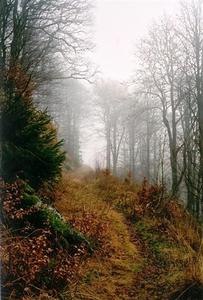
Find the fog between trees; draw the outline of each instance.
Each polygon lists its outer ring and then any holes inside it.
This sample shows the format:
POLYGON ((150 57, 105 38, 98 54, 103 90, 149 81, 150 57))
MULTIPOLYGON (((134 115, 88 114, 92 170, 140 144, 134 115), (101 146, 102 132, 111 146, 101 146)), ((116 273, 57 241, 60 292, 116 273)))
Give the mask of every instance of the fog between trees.
POLYGON ((93 3, 85 0, 51 1, 35 0, 2 0, 0 12, 0 66, 1 70, 0 87, 4 94, 11 95, 17 90, 12 81, 19 82, 18 93, 25 95, 27 91, 33 94, 33 100, 37 107, 47 109, 52 116, 60 137, 64 139, 64 148, 67 152, 66 165, 72 168, 82 163, 82 141, 88 142, 89 136, 94 135, 103 148, 100 154, 92 154, 92 159, 97 167, 108 168, 115 176, 128 176, 132 180, 142 181, 144 177, 151 182, 158 182, 167 186, 173 195, 179 195, 185 202, 188 208, 198 216, 202 215, 203 185, 203 45, 202 1, 191 1, 181 3, 176 17, 164 15, 160 21, 151 25, 147 35, 140 40, 135 48, 135 71, 127 82, 121 82, 101 77, 98 68, 90 64, 90 51, 94 51, 91 36, 93 26, 92 17, 94 13, 93 3), (22 74, 27 74, 21 83, 22 74))
POLYGON ((100 71, 103 67, 93 63, 96 51, 94 43, 96 0, 0 0, 0 175, 1 293, 2 299, 96 299, 100 300, 113 299, 137 300, 156 299, 202 299, 203 291, 202 219, 203 215, 203 0, 190 0, 180 3, 176 16, 165 15, 150 25, 148 31, 134 46, 134 70, 125 81, 117 80, 100 71))
POLYGON ((105 167, 111 170, 114 175, 121 176, 128 176, 133 180, 142 181, 144 177, 151 182, 156 182, 166 185, 174 196, 178 195, 184 200, 189 210, 193 211, 197 216, 201 215, 202 208, 203 172, 202 152, 203 136, 203 108, 202 87, 203 59, 202 44, 203 40, 202 15, 202 1, 194 1, 180 4, 177 16, 165 16, 158 22, 152 24, 147 35, 143 37, 135 48, 135 71, 128 82, 118 82, 114 80, 97 78, 90 94, 89 114, 93 119, 91 129, 104 143, 101 152, 96 155, 95 162, 97 167, 105 167))

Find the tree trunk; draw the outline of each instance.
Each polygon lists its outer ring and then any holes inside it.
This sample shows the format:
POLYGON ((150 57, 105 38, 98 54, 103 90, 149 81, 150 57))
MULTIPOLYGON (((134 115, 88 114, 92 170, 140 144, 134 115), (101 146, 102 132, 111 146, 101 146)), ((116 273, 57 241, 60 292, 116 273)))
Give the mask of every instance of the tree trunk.
POLYGON ((129 127, 129 143, 130 159, 130 171, 132 179, 135 179, 135 130, 134 125, 135 127, 134 120, 133 118, 130 122, 129 127))
POLYGON ((111 149, 110 134, 110 122, 109 119, 106 125, 106 167, 109 171, 111 168, 111 149))
POLYGON ((150 132, 149 123, 149 119, 148 108, 147 110, 147 129, 146 144, 146 177, 149 182, 150 180, 150 132))
POLYGON ((203 90, 202 93, 198 100, 198 116, 199 130, 200 134, 199 139, 200 157, 200 177, 201 191, 201 195, 200 195, 202 203, 203 203, 203 90))

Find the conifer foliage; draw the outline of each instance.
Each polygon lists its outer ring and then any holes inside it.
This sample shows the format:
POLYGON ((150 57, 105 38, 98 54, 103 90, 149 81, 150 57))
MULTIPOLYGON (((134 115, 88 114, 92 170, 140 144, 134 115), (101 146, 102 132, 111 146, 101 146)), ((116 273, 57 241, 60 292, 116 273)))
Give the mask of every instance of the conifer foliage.
POLYGON ((62 141, 57 142, 56 130, 51 122, 51 118, 46 111, 41 111, 34 106, 32 99, 33 90, 34 88, 32 82, 29 82, 27 76, 19 66, 12 70, 12 75, 8 76, 7 87, 4 89, 5 93, 1 114, 2 134, 1 133, 2 145, 2 177, 7 181, 11 181, 15 180, 16 176, 28 180, 33 187, 38 187, 44 182, 54 182, 60 174, 62 163, 65 158, 65 154, 61 149, 62 141))
POLYGON ((38 186, 43 182, 52 180, 57 178, 60 173, 61 165, 64 159, 64 154, 60 149, 62 141, 56 142, 56 130, 51 124, 51 120, 48 114, 35 108, 31 101, 27 101, 21 96, 15 96, 12 100, 8 101, 3 110, 2 117, 3 130, 2 135, 2 167, 3 177, 7 180, 12 180, 16 175, 22 178, 28 179, 33 186, 38 186))

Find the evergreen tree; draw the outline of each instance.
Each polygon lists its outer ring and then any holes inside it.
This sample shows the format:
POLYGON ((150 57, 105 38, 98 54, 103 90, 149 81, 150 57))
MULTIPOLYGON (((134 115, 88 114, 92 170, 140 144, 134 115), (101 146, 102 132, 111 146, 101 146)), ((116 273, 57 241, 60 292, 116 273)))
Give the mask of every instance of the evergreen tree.
POLYGON ((62 163, 65 158, 65 154, 61 150, 62 141, 57 142, 56 134, 56 130, 51 122, 51 119, 47 112, 39 110, 33 105, 32 98, 32 89, 30 84, 30 89, 27 87, 25 94, 22 89, 23 75, 20 71, 18 75, 8 81, 8 86, 5 100, 2 106, 1 116, 2 132, 1 136, 2 142, 2 160, 1 164, 2 170, 2 177, 7 181, 12 181, 18 176, 23 179, 28 179, 30 183, 33 187, 37 187, 44 182, 51 182, 57 179, 60 174, 62 163))

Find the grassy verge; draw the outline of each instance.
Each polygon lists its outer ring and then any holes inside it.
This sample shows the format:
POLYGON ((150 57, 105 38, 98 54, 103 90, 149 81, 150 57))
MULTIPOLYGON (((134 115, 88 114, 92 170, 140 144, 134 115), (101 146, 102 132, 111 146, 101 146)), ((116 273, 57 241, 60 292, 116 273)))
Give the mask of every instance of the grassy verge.
MULTIPOLYGON (((120 181, 108 174, 102 173, 84 182, 79 182, 65 178, 59 189, 61 193, 56 204, 58 209, 66 215, 67 220, 74 223, 76 219, 85 221, 87 215, 94 214, 94 219, 103 224, 108 224, 102 240, 103 249, 98 250, 95 256, 88 261, 81 272, 81 277, 72 293, 72 299, 149 299, 169 299, 175 289, 180 290, 187 282, 202 281, 202 273, 199 261, 201 255, 201 241, 200 230, 195 222, 175 200, 167 199, 168 195, 158 195, 163 190, 149 187, 150 191, 143 191, 143 187, 120 181), (150 196, 155 206, 149 206, 150 196), (156 196, 159 202, 156 206, 156 196), (164 199, 163 203, 159 200, 164 199)), ((82 229, 79 223, 77 228, 82 229)))
MULTIPOLYGON (((82 300, 134 300, 160 299, 164 300, 175 299, 173 295, 178 295, 188 286, 201 286, 203 281, 202 268, 203 263, 202 254, 201 229, 194 220, 175 199, 171 199, 161 187, 148 185, 146 182, 141 186, 121 181, 104 172, 79 180, 65 173, 55 192, 55 209, 50 209, 38 196, 34 195, 33 191, 25 190, 22 198, 23 204, 23 211, 17 212, 18 217, 37 208, 41 208, 41 224, 46 224, 46 232, 35 232, 36 228, 42 228, 35 222, 40 218, 35 216, 31 235, 29 229, 20 237, 13 233, 8 233, 9 239, 5 238, 5 248, 3 260, 13 259, 16 275, 20 278, 20 270, 16 267, 23 262, 19 261, 15 257, 22 257, 29 266, 26 276, 30 279, 30 270, 35 270, 35 275, 40 275, 32 288, 29 283, 23 290, 24 299, 59 299, 82 300), (42 268, 43 272, 36 271, 36 265, 42 268), (92 252, 88 254, 88 245, 91 245, 92 252), (37 260, 32 259, 35 255, 38 250, 37 260), (42 265, 37 265, 42 259, 42 265), (38 248, 32 246, 36 244, 38 248)), ((15 299, 14 295, 9 295, 11 299, 15 299)))

